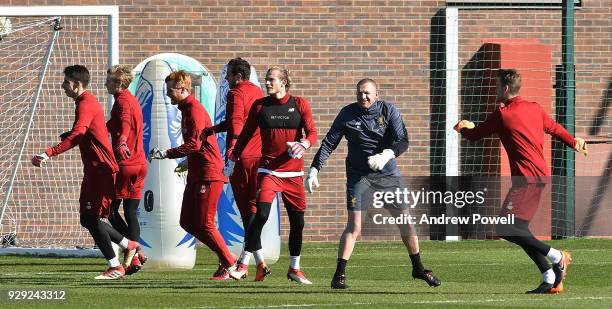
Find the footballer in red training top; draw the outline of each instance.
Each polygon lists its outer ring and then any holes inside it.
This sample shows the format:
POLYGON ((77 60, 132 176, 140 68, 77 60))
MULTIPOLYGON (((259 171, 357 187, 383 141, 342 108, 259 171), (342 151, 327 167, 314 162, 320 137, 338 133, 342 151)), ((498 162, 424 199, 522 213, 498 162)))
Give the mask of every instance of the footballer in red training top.
POLYGON ((75 119, 71 131, 64 135, 63 140, 55 146, 47 149, 42 153, 32 158, 32 164, 39 167, 51 157, 56 156, 78 145, 82 160, 84 173, 79 201, 80 207, 80 222, 90 233, 108 263, 108 269, 94 279, 117 279, 125 276, 125 268, 139 249, 139 244, 124 237, 117 231, 99 219, 108 217, 110 204, 114 196, 114 187, 115 175, 119 169, 114 157, 108 132, 106 127, 103 108, 96 98, 86 90, 90 80, 90 73, 86 67, 79 65, 74 65, 64 68, 64 79, 62 87, 66 95, 75 101, 75 119), (119 261, 111 245, 111 241, 117 243, 125 250, 123 266, 119 261))
MULTIPOLYGON (((110 118, 106 124, 110 134, 115 156, 119 166, 119 171, 116 176, 115 187, 115 197, 110 206, 109 223, 125 237, 136 242, 140 239, 140 225, 138 221, 137 210, 141 199, 147 172, 147 165, 143 142, 143 118, 140 105, 136 97, 127 89, 134 78, 129 67, 120 65, 116 65, 108 69, 105 85, 109 94, 113 95, 115 100, 110 113, 110 118), (123 202, 124 219, 120 214, 119 207, 123 202)), ((147 259, 143 252, 139 250, 126 269, 126 274, 130 275, 140 270, 142 265, 147 259)))
POLYGON ((229 251, 223 238, 217 228, 215 222, 219 197, 227 180, 223 173, 223 161, 214 134, 202 139, 205 130, 212 127, 210 117, 202 105, 192 94, 192 84, 190 75, 183 71, 176 71, 166 77, 167 96, 171 99, 171 104, 176 105, 182 115, 181 126, 184 143, 177 147, 165 150, 153 148, 150 153, 150 159, 158 159, 187 157, 187 166, 188 174, 181 207, 180 222, 181 227, 194 236, 216 253, 219 260, 219 266, 210 280, 229 280, 229 270, 235 263, 235 259, 229 251))
MULTIPOLYGON (((271 67, 266 73, 266 88, 268 96, 258 100, 254 103, 242 132, 229 159, 233 161, 239 158, 258 127, 262 143, 262 155, 258 171, 258 181, 257 212, 247 229, 244 253, 239 262, 236 270, 230 274, 235 279, 241 279, 246 275, 248 263, 251 255, 258 256, 262 246, 260 237, 262 229, 268 218, 271 208, 271 204, 277 193, 282 193, 282 199, 288 214, 290 223, 289 242, 290 264, 286 278, 302 284, 311 284, 300 268, 300 258, 302 243, 302 233, 304 225, 304 213, 306 209, 305 193, 303 183, 303 153, 315 143, 317 135, 310 106, 307 100, 301 97, 293 96, 288 93, 291 83, 288 70, 281 67, 271 67)), ((258 270, 267 268, 263 260, 258 264, 258 270)))
POLYGON ((563 282, 571 259, 570 252, 557 250, 535 238, 529 229, 529 223, 537 211, 542 191, 550 174, 545 162, 543 152, 544 134, 546 133, 563 142, 568 146, 586 155, 587 147, 584 139, 572 137, 566 130, 547 115, 538 103, 528 101, 519 96, 521 85, 521 75, 514 69, 499 69, 497 81, 497 99, 501 105, 484 122, 476 126, 471 121, 463 120, 455 125, 454 129, 469 140, 477 140, 495 133, 498 135, 508 155, 513 185, 507 195, 502 207, 501 215, 513 214, 516 216, 514 225, 496 225, 499 236, 522 247, 539 269, 542 275, 542 282, 537 288, 526 292, 538 294, 558 293, 564 291, 563 282))

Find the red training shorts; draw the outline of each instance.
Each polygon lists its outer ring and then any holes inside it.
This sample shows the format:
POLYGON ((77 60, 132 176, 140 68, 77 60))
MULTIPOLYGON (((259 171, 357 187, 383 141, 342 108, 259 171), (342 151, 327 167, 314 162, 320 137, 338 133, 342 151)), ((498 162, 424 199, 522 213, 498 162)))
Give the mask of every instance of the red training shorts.
POLYGON ((117 174, 115 186, 115 199, 141 199, 147 173, 147 164, 139 165, 119 166, 119 171, 117 174))
POLYGON ((282 193, 282 197, 285 208, 301 212, 306 211, 306 202, 305 193, 302 176, 285 178, 281 178, 267 173, 259 173, 258 180, 258 184, 257 201, 260 202, 272 203, 277 193, 282 193))
POLYGON ((81 214, 95 215, 102 218, 108 218, 110 206, 115 194, 114 185, 116 173, 110 173, 102 168, 88 172, 86 170, 82 181, 79 201, 81 214))

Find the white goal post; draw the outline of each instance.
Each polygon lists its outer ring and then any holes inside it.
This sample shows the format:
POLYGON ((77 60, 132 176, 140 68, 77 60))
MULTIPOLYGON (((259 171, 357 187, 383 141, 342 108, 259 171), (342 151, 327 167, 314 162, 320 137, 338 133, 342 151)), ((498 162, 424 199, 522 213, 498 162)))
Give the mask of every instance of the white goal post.
POLYGON ((58 134, 70 129, 74 116, 74 105, 63 93, 60 87, 63 77, 62 70, 67 65, 82 64, 89 68, 91 75, 89 89, 101 102, 108 101, 107 112, 112 104, 112 97, 105 92, 104 81, 107 68, 119 63, 119 6, 0 6, 0 16, 9 19, 12 29, 0 39, 0 77, 0 121, 2 125, 0 143, 0 185, 0 236, 2 240, 0 254, 48 254, 81 256, 86 255, 100 255, 98 250, 84 250, 75 248, 91 247, 93 243, 85 230, 80 227, 78 219, 78 199, 82 168, 78 151, 73 150, 51 160, 41 169, 33 168, 29 163, 31 156, 58 142, 58 134))

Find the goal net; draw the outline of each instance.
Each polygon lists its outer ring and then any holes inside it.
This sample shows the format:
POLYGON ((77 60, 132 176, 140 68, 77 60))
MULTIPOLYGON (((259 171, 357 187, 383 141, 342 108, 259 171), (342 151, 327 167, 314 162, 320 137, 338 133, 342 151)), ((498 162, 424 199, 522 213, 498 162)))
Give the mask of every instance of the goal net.
MULTIPOLYGON (((563 67, 563 46, 566 27, 563 23, 561 7, 525 7, 494 3, 466 6, 462 1, 447 1, 456 5, 438 13, 432 20, 431 48, 432 77, 432 155, 432 175, 437 173, 454 176, 473 176, 472 180, 482 176, 499 176, 495 191, 488 193, 487 207, 492 209, 464 208, 458 215, 468 212, 495 215, 511 185, 508 158, 496 135, 477 141, 467 141, 450 130, 457 120, 466 119, 479 125, 500 105, 496 101, 496 76, 499 69, 517 68, 522 76, 521 96, 526 100, 538 102, 549 115, 579 137, 585 138, 590 145, 588 158, 576 153, 562 143, 554 141, 547 134, 544 144, 544 156, 552 176, 550 183, 543 192, 539 210, 531 224, 534 234, 544 237, 611 236, 611 230, 605 219, 612 214, 612 208, 608 202, 612 198, 609 179, 612 168, 612 136, 609 106, 610 99, 609 64, 602 56, 602 46, 597 44, 607 36, 608 32, 586 33, 584 27, 576 27, 572 36, 575 62, 575 93, 567 92, 571 76, 563 67)), ((459 232, 460 236, 480 238, 494 237, 495 233, 492 229, 459 232)), ((598 8, 586 7, 575 10, 576 20, 584 20, 598 8)))
MULTIPOLYGON (((108 95, 104 87, 105 76, 111 50, 109 17, 104 15, 96 16, 84 16, 62 15, 70 10, 66 8, 56 16, 5 16, 10 20, 11 30, 3 35, 0 44, 0 115, 0 161, 1 211, 0 232, 3 247, 40 248, 58 248, 71 249, 94 246, 86 230, 79 225, 79 190, 82 177, 82 165, 78 149, 73 149, 46 162, 44 168, 36 168, 30 164, 31 157, 58 143, 60 134, 71 129, 74 118, 74 101, 66 96, 60 86, 63 80, 63 68, 70 65, 79 64, 86 66, 92 75, 88 89, 107 108, 108 95)), ((0 16, 4 15, 0 7, 0 16)))

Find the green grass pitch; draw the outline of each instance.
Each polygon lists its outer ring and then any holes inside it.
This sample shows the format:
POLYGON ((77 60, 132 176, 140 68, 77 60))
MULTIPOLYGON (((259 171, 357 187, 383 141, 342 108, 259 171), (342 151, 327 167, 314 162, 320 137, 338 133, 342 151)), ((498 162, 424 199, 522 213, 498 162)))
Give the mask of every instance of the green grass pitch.
POLYGON ((74 308, 297 308, 305 307, 346 308, 454 307, 469 308, 477 307, 591 308, 612 307, 612 239, 571 239, 551 242, 554 247, 571 250, 574 258, 565 284, 566 292, 558 295, 524 295, 525 291, 536 287, 541 279, 536 267, 518 247, 502 241, 421 242, 422 259, 426 267, 431 268, 444 283, 438 288, 431 288, 421 281, 410 277, 410 261, 401 242, 359 242, 347 268, 348 283, 352 286, 349 291, 335 291, 328 288, 335 268, 337 243, 306 243, 303 249, 302 268, 314 284, 310 286, 299 286, 285 280, 288 263, 286 246, 280 260, 272 267, 272 275, 264 282, 251 282, 254 275, 254 269, 247 280, 240 281, 216 282, 207 280, 216 268, 215 259, 208 248, 198 248, 197 261, 194 270, 178 272, 140 272, 123 280, 97 281, 92 278, 105 268, 102 259, 84 258, 45 258, 6 256, 0 257, 0 290, 6 293, 7 289, 52 289, 63 288, 68 290, 68 299, 65 303, 37 301, 8 302, 5 296, 0 299, 0 307, 13 308, 47 308, 51 307, 74 308))

